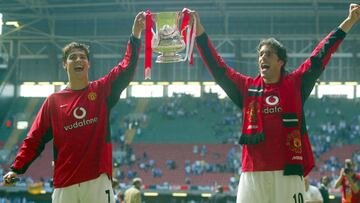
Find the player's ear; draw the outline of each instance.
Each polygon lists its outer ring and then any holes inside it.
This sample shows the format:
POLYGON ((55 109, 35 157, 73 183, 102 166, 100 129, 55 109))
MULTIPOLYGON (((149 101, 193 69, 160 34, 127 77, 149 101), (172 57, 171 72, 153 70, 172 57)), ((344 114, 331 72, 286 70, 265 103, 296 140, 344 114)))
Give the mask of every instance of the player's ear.
POLYGON ((281 68, 284 64, 284 61, 280 59, 278 59, 279 63, 281 66, 281 68))

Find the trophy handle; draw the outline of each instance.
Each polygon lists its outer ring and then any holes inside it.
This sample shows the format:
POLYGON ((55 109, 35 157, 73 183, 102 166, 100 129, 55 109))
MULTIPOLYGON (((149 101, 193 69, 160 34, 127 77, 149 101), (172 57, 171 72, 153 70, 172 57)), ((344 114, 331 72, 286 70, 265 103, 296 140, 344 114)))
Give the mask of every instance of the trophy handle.
POLYGON ((186 45, 185 56, 183 60, 184 61, 186 61, 188 59, 190 64, 193 64, 193 51, 196 33, 196 22, 195 18, 192 25, 189 24, 190 18, 190 13, 189 15, 190 10, 186 8, 184 8, 181 13, 183 18, 181 19, 186 19, 185 22, 183 21, 181 27, 182 27, 181 34, 183 37, 186 45), (184 34, 182 33, 186 30, 187 31, 186 34, 184 34), (191 33, 192 31, 192 35, 191 33))
POLYGON ((159 35, 158 37, 158 32, 154 31, 153 27, 152 29, 151 27, 151 31, 153 35, 151 42, 151 48, 154 49, 158 46, 160 39, 159 35))
MULTIPOLYGON (((157 23, 158 19, 158 14, 157 13, 153 13, 151 17, 153 22, 155 22, 155 28, 156 28, 154 32, 154 27, 151 28, 153 35, 157 35, 159 33, 156 32, 158 25, 157 23)), ((154 26, 154 23, 153 24, 154 26)))
POLYGON ((157 31, 156 33, 152 27, 151 30, 151 31, 153 35, 153 37, 157 38, 157 31))

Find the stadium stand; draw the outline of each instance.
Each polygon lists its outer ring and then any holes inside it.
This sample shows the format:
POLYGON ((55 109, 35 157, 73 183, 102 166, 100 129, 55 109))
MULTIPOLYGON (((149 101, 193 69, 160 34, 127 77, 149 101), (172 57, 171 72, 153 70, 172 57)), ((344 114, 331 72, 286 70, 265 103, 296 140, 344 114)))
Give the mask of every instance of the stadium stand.
MULTIPOLYGON (((126 174, 130 169, 135 171, 147 181, 156 184, 162 184, 166 182, 170 184, 184 184, 186 179, 191 179, 191 183, 200 185, 207 184, 228 184, 231 177, 236 176, 238 172, 233 170, 222 173, 218 171, 208 173, 204 176, 191 174, 187 176, 185 170, 185 162, 193 164, 197 161, 204 161, 211 164, 226 164, 226 155, 236 142, 239 131, 241 116, 240 110, 227 100, 220 100, 212 96, 197 98, 185 95, 176 97, 170 98, 139 99, 129 98, 116 105, 111 118, 112 126, 112 134, 114 145, 114 162, 119 164, 114 167, 119 168, 126 174), (147 171, 139 168, 145 152, 148 160, 153 159, 161 172, 161 177, 153 177, 150 166, 147 171), (131 165, 116 160, 117 155, 125 150, 125 154, 130 160, 133 153, 135 157, 131 165), (166 160, 175 160, 176 170, 169 170, 166 165, 166 160), (200 149, 203 144, 207 147, 206 156, 200 157, 200 149), (199 153, 194 155, 193 148, 197 144, 199 153), (217 133, 217 126, 223 126, 222 131, 217 133), (130 155, 128 150, 123 148, 131 148, 130 155), (137 128, 141 128, 140 133, 137 128)), ((306 111, 309 123, 307 123, 310 133, 313 149, 317 156, 317 169, 313 172, 316 179, 324 174, 330 174, 330 169, 324 166, 332 156, 341 162, 345 157, 349 157, 351 153, 359 149, 359 131, 355 130, 359 128, 359 116, 358 102, 339 98, 324 98, 320 100, 312 98, 307 102, 306 111)), ((47 146, 37 164, 32 165, 27 174, 35 179, 51 177, 51 164, 52 156, 51 147, 47 146)), ((16 115, 15 120, 22 116, 22 112, 28 112, 32 115, 40 106, 42 101, 32 98, 19 98, 10 110, 12 115, 16 115)), ((2 125, 0 133, 6 135, 12 133, 2 125)), ((337 175, 338 167, 331 174, 337 175)), ((3 141, 10 140, 2 136, 3 141)), ((28 117, 30 124, 33 117, 28 117)), ((21 139, 26 134, 24 130, 21 139)), ((240 151, 237 146, 236 151, 240 151)))

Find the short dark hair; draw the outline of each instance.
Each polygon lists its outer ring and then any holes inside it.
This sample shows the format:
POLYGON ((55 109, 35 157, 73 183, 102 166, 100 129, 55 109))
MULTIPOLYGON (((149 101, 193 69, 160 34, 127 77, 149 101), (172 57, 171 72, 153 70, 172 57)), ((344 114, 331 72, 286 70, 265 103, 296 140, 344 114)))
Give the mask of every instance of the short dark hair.
POLYGON ((89 50, 89 46, 81 43, 76 42, 72 42, 68 44, 63 48, 62 52, 63 50, 63 62, 65 62, 66 61, 68 56, 73 49, 79 49, 84 51, 89 61, 89 55, 90 51, 89 50))
POLYGON ((284 45, 274 38, 269 38, 265 39, 262 39, 258 45, 257 49, 258 53, 259 53, 262 46, 267 45, 271 47, 276 53, 279 59, 283 61, 284 63, 282 67, 281 68, 281 73, 283 74, 286 72, 285 67, 285 66, 287 62, 287 52, 285 47, 284 46, 284 45))

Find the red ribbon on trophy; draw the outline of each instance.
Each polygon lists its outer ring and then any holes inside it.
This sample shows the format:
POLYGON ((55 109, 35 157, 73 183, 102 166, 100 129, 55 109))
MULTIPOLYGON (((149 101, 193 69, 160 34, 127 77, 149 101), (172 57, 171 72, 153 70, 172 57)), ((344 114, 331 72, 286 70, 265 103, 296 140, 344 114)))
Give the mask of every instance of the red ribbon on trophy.
MULTIPOLYGON (((190 15, 189 14, 190 10, 186 8, 184 8, 182 12, 183 14, 183 18, 181 28, 182 33, 187 49, 186 53, 189 54, 189 64, 193 65, 193 52, 192 54, 195 38, 194 39, 195 35, 193 37, 193 32, 195 28, 195 20, 193 27, 189 29, 186 30, 188 30, 186 33, 182 31, 185 29, 189 26, 190 15), (191 47, 189 51, 189 45, 191 45, 192 45, 192 49, 191 47), (188 40, 192 39, 189 42, 188 40), (190 43, 191 41, 191 44, 190 43)), ((185 59, 186 61, 186 58, 185 59)))
POLYGON ((152 50, 151 43, 153 35, 152 32, 153 20, 152 22, 151 12, 152 11, 148 10, 146 12, 146 18, 145 37, 145 74, 144 72, 145 79, 151 79, 151 75, 152 59, 152 50))

